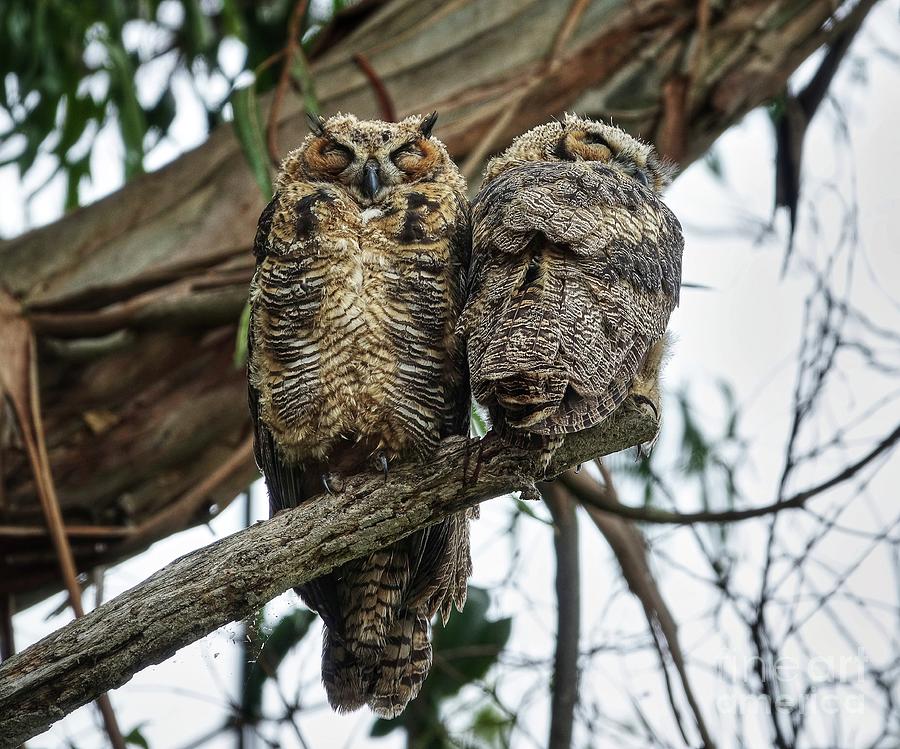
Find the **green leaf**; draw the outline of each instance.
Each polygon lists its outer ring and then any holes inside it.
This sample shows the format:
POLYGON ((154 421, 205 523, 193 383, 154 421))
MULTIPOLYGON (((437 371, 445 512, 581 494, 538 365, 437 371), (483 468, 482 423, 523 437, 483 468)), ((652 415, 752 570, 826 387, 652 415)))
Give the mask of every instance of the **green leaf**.
POLYGON ((85 157, 74 162, 66 164, 67 188, 65 202, 65 209, 67 212, 73 210, 79 206, 79 187, 82 177, 89 176, 90 172, 90 152, 85 157))
POLYGON ((115 99, 119 117, 118 122, 125 149, 125 175, 127 180, 143 172, 144 139, 147 129, 146 119, 137 97, 134 80, 135 70, 131 57, 118 40, 108 38, 105 43, 109 58, 109 68, 111 76, 111 87, 115 92, 115 99))
POLYGON ((473 403, 471 409, 471 423, 475 436, 482 437, 486 434, 488 430, 487 423, 479 411, 477 406, 473 403))
POLYGON ((264 198, 267 203, 272 197, 272 187, 268 156, 262 130, 257 99, 254 85, 233 91, 231 101, 234 115, 233 124, 244 154, 264 198))
POLYGON ((141 730, 145 723, 140 723, 130 731, 127 735, 123 736, 124 741, 126 745, 131 745, 140 747, 143 749, 149 749, 149 745, 141 730))
POLYGON ((483 677, 495 662, 509 638, 511 631, 511 618, 489 620, 486 615, 490 604, 489 594, 481 588, 470 586, 466 605, 463 612, 451 616, 446 626, 436 625, 433 636, 434 664, 428 684, 430 694, 441 700, 454 695, 466 684, 483 677))
POLYGON ((492 705, 488 704, 476 713, 472 724, 471 731, 475 738, 480 739, 483 746, 495 749, 504 749, 509 746, 510 732, 514 725, 514 719, 496 710, 492 705))
POLYGON ((233 359, 235 368, 240 368, 246 365, 248 356, 249 338, 250 306, 249 301, 244 306, 239 320, 236 335, 234 358, 233 359))
POLYGON ((296 55, 292 72, 300 87, 306 112, 312 116, 316 116, 320 114, 321 108, 317 96, 315 92, 314 79, 307 62, 305 54, 300 53, 296 55))
POLYGON ((515 505, 518 511, 519 512, 548 526, 553 526, 552 522, 536 514, 530 505, 530 502, 524 501, 518 498, 515 498, 515 505))
POLYGON ((724 170, 721 158, 718 152, 714 148, 709 150, 704 158, 704 163, 716 179, 721 182, 724 181, 724 170))
POLYGON ((186 48, 192 56, 203 55, 210 51, 216 43, 216 38, 211 20, 203 11, 199 0, 181 0, 186 16, 184 32, 189 43, 186 48))

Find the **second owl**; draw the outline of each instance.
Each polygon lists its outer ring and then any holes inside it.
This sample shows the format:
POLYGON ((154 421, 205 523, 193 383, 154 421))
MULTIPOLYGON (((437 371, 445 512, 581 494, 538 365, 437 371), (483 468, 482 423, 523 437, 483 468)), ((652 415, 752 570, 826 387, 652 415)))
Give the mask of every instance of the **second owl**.
POLYGON ((679 222, 656 195, 670 180, 670 169, 651 148, 613 126, 568 115, 563 122, 554 122, 529 130, 487 165, 484 184, 473 205, 473 243, 469 298, 460 323, 467 340, 473 396, 490 410, 495 429, 502 433, 551 442, 560 435, 593 427, 614 411, 631 392, 640 392, 657 407, 657 380, 666 324, 679 296, 683 240, 679 222))

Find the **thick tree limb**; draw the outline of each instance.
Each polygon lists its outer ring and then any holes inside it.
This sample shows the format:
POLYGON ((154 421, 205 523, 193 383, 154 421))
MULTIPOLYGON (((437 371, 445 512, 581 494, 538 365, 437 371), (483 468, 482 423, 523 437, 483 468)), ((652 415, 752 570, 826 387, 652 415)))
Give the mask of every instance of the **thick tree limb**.
MULTIPOLYGON (((534 490, 534 478, 539 471, 535 453, 505 445, 492 434, 482 440, 459 438, 445 440, 430 464, 398 466, 387 480, 380 474, 368 473, 346 478, 335 495, 321 495, 307 503, 180 558, 144 582, 56 632, 0 665, 0 748, 13 747, 48 728, 55 721, 105 691, 120 686, 144 667, 162 661, 184 646, 232 621, 241 619, 281 593, 429 525, 451 513, 514 490, 534 490)), ((609 421, 581 435, 556 456, 547 474, 553 476, 576 464, 644 442, 654 435, 658 426, 653 416, 626 403, 609 421)))
MULTIPOLYGON (((244 372, 232 366, 236 322, 245 302, 253 262, 248 249, 263 201, 229 126, 217 129, 201 147, 104 199, 53 224, 0 245, 0 283, 21 303, 38 343, 41 396, 49 459, 66 525, 156 529, 161 536, 171 531, 169 508, 185 496, 200 498, 176 519, 182 527, 207 519, 210 507, 233 499, 255 474, 249 455, 208 492, 208 477, 239 451, 248 431, 244 372)), ((437 109, 441 116, 438 133, 459 160, 476 151, 526 85, 538 81, 491 139, 499 149, 518 133, 567 109, 605 117, 656 143, 673 132, 687 164, 746 112, 782 90, 790 73, 819 46, 834 40, 874 2, 862 0, 850 14, 832 0, 750 0, 697 17, 697 0, 612 0, 608 2, 546 2, 539 0, 387 0, 353 12, 309 58, 322 111, 352 111, 362 116, 379 116, 374 96, 354 57, 362 53, 377 72, 399 115, 437 109), (684 83, 673 110, 662 95, 666 80, 684 83)), ((0 589, 16 592, 20 609, 59 578, 49 538, 25 543, 0 541, 0 589)), ((34 482, 21 446, 0 436, 0 525, 33 527, 41 522, 34 482)), ((70 539, 78 570, 126 556, 155 541, 154 533, 129 533, 127 546, 110 537, 70 539)), ((300 97, 286 97, 278 119, 278 142, 283 150, 298 143, 306 132, 300 97)))

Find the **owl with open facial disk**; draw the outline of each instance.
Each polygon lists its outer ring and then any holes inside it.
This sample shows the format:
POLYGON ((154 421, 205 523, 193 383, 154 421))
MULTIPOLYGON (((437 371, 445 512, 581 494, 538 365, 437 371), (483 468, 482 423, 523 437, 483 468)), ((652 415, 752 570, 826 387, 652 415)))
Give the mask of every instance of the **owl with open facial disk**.
POLYGON ((468 298, 459 326, 466 339, 473 397, 490 410, 495 429, 505 434, 547 442, 600 423, 630 395, 646 399, 658 410, 658 377, 667 323, 679 297, 683 240, 679 222, 658 195, 671 179, 672 169, 650 147, 614 126, 568 114, 564 120, 541 125, 516 138, 510 147, 488 163, 483 184, 472 206, 473 242, 468 298))
MULTIPOLYGON (((257 263, 250 294, 249 402, 255 429, 255 456, 267 482, 273 512, 299 505, 345 475, 365 470, 385 471, 397 461, 426 459, 444 436, 468 433, 469 394, 465 358, 457 326, 469 257, 470 229, 465 181, 441 143, 431 135, 436 116, 412 116, 396 123, 363 120, 340 114, 327 119, 313 119, 311 133, 282 163, 273 198, 260 217, 254 249, 257 263)), ((470 568, 468 514, 461 513, 298 588, 301 597, 325 622, 322 676, 332 706, 345 712, 367 704, 380 716, 393 717, 416 695, 431 665, 430 620, 438 610, 446 621, 452 606, 463 607, 470 568)))

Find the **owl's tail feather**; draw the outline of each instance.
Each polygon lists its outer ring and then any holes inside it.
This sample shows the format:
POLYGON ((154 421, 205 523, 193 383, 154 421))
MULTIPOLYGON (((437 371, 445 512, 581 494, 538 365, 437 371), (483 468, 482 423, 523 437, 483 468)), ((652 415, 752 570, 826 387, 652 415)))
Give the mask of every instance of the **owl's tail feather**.
POLYGON ((322 661, 322 679, 330 705, 337 711, 342 712, 354 711, 366 704, 369 696, 370 669, 365 668, 349 651, 344 644, 327 626, 324 631, 322 661))
POLYGON ((408 553, 400 543, 373 553, 345 577, 348 599, 343 623, 346 641, 353 655, 363 664, 370 665, 378 661, 385 646, 390 628, 410 582, 410 565, 408 553))
POLYGON ((330 704, 339 712, 354 710, 366 703, 381 717, 395 717, 418 694, 431 666, 430 620, 439 610, 445 621, 453 605, 461 609, 465 601, 467 579, 471 572, 469 520, 476 513, 467 510, 445 519, 363 559, 348 563, 333 574, 330 590, 336 603, 335 615, 325 619, 326 628, 322 660, 322 676, 330 704))
POLYGON ((430 669, 432 661, 429 620, 424 611, 404 610, 395 620, 390 630, 376 671, 374 684, 368 704, 379 717, 392 718, 400 714, 409 702, 417 696, 430 669))

